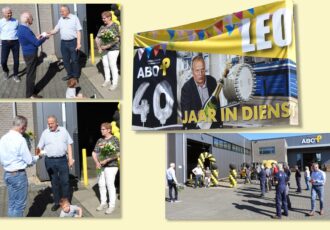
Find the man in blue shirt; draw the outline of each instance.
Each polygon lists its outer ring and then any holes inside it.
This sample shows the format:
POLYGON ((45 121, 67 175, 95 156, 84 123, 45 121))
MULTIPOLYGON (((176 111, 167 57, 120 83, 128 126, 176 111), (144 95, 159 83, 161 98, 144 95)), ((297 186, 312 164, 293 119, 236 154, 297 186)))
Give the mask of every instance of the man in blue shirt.
POLYGON ((320 171, 318 163, 313 163, 312 168, 311 179, 310 181, 312 185, 311 198, 311 211, 309 214, 309 216, 314 216, 315 214, 315 210, 316 196, 320 197, 319 198, 320 204, 320 215, 324 215, 323 203, 324 199, 324 187, 326 179, 326 177, 325 173, 321 170, 320 171))
POLYGON ((27 201, 28 189, 28 181, 25 169, 29 166, 34 165, 40 156, 31 156, 28 146, 26 141, 22 135, 26 131, 27 125, 27 119, 22 116, 16 116, 13 122, 13 128, 6 134, 1 138, 0 143, 0 161, 5 171, 4 178, 7 187, 8 193, 8 217, 22 217, 26 206, 27 201))
POLYGON ((25 12, 21 14, 21 24, 18 28, 18 38, 22 48, 23 54, 24 59, 26 63, 26 98, 41 98, 41 96, 38 96, 35 87, 36 71, 38 60, 38 48, 50 35, 48 34, 43 37, 40 34, 37 38, 30 28, 33 22, 33 18, 30 12, 25 12))
POLYGON ((8 58, 10 51, 12 51, 14 62, 14 76, 13 78, 15 82, 20 82, 20 80, 18 76, 19 64, 19 43, 17 35, 18 23, 18 21, 14 18, 12 18, 12 11, 10 7, 4 7, 2 10, 3 17, 0 21, 0 36, 2 48, 1 49, 1 63, 3 71, 3 76, 6 81, 9 77, 9 70, 7 64, 8 58))

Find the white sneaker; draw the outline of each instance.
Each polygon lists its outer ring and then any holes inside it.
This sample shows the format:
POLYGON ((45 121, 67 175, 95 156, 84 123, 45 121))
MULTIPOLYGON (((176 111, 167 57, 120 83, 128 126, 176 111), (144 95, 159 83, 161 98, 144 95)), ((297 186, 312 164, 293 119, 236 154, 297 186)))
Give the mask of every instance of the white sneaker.
POLYGON ((110 82, 111 81, 104 81, 104 84, 103 82, 102 87, 106 87, 110 82))
POLYGON ((111 214, 113 211, 114 213, 115 207, 111 207, 107 208, 107 210, 105 212, 105 214, 111 214))
POLYGON ((108 205, 106 204, 100 204, 96 209, 97 211, 101 211, 108 207, 108 205))
POLYGON ((19 77, 16 75, 14 75, 13 80, 17 83, 19 83, 21 81, 19 77))

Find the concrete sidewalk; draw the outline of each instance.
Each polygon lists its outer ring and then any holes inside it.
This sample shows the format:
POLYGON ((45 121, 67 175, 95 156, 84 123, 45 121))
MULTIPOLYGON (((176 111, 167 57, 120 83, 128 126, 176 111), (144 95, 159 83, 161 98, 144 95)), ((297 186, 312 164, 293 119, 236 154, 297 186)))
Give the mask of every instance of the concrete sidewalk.
MULTIPOLYGON (((187 186, 183 191, 179 192, 179 199, 183 202, 175 203, 166 202, 166 218, 170 220, 269 220, 276 214, 275 199, 275 190, 266 193, 265 197, 260 197, 260 185, 256 183, 252 184, 243 184, 243 180, 239 180, 238 186, 233 189, 228 187, 229 182, 221 182, 220 187, 210 188, 198 188, 194 189, 187 186)), ((330 220, 330 211, 327 207, 330 202, 330 187, 326 184, 324 201, 325 209, 325 215, 319 216, 319 200, 316 204, 316 214, 312 217, 307 216, 311 207, 310 191, 303 190, 302 193, 296 193, 296 185, 294 176, 291 176, 291 187, 289 192, 292 206, 288 217, 282 216, 282 220, 330 220)), ((305 185, 302 179, 302 189, 305 189, 305 185)), ((168 196, 168 189, 166 189, 166 196, 168 196)))
MULTIPOLYGON (((77 205, 83 209, 83 217, 109 218, 113 219, 121 217, 121 202, 117 198, 116 204, 116 208, 114 212, 110 215, 104 214, 105 210, 101 212, 96 211, 96 207, 100 204, 98 192, 97 179, 93 177, 90 181, 90 186, 84 187, 79 181, 71 182, 71 187, 73 194, 71 202, 73 205, 77 205)), ((43 182, 38 184, 33 184, 33 183, 29 185, 29 190, 27 206, 25 210, 24 216, 29 217, 59 217, 61 209, 54 212, 50 210, 53 205, 53 197, 51 189, 50 182, 43 182)), ((0 217, 7 217, 7 199, 8 195, 7 193, 7 189, 5 185, 0 185, 0 217)))
MULTIPOLYGON (((65 98, 65 93, 67 88, 66 81, 61 80, 66 74, 63 63, 55 58, 42 58, 41 56, 39 66, 37 67, 36 88, 40 95, 47 99, 61 99, 65 98)), ((104 80, 102 73, 100 64, 91 65, 88 59, 81 70, 78 88, 79 92, 83 94, 86 99, 90 99, 89 97, 95 94, 98 99, 120 100, 121 96, 121 80, 119 80, 119 84, 116 90, 111 91, 106 87, 101 86, 104 80)), ((4 80, 2 76, 2 69, 0 72, 0 98, 25 98, 26 82, 26 68, 25 63, 21 62, 19 69, 19 76, 21 80, 20 84, 15 82, 12 77, 12 65, 9 65, 10 73, 10 77, 8 80, 4 80)))

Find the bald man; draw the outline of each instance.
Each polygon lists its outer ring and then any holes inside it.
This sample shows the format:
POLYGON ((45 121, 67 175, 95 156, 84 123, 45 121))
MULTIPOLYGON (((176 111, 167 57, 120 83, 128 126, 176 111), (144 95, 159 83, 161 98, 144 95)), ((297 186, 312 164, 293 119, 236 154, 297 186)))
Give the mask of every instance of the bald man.
POLYGON ((23 54, 24 59, 26 64, 26 98, 38 98, 42 97, 37 94, 35 87, 36 71, 38 60, 38 47, 45 42, 49 35, 44 37, 38 36, 37 38, 30 28, 33 23, 33 18, 31 13, 27 12, 23 12, 20 17, 21 23, 18 28, 18 38, 22 48, 23 54))
POLYGON ((54 199, 54 204, 51 210, 56 211, 60 207, 59 203, 61 198, 67 198, 69 201, 71 197, 70 193, 69 180, 69 167, 72 167, 74 162, 72 155, 72 145, 73 141, 70 135, 67 130, 63 127, 59 127, 56 117, 52 115, 48 117, 47 121, 48 127, 42 134, 39 141, 38 146, 39 149, 45 150, 45 165, 51 180, 52 188, 54 199))
POLYGON ((15 82, 20 82, 20 80, 18 76, 19 66, 19 43, 17 33, 18 28, 19 24, 17 20, 16 19, 12 17, 12 11, 10 7, 3 7, 2 10, 3 17, 0 21, 0 36, 2 48, 1 49, 1 63, 3 71, 3 77, 5 80, 9 79, 9 70, 7 65, 8 57, 11 50, 13 57, 14 62, 14 66, 13 70, 14 74, 13 78, 15 82))

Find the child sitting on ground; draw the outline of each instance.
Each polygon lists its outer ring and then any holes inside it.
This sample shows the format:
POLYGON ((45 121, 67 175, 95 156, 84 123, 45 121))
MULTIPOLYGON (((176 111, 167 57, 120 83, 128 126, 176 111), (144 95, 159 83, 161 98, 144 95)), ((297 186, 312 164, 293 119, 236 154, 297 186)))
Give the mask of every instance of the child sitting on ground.
POLYGON ((61 209, 60 217, 82 217, 82 208, 77 206, 78 205, 71 205, 68 199, 66 198, 62 198, 60 201, 60 206, 62 210, 61 209))
MULTIPOLYGON (((66 98, 71 99, 75 99, 73 98, 80 99, 85 98, 82 93, 78 93, 77 95, 77 90, 76 85, 77 87, 78 82, 76 78, 70 78, 67 82, 66 98)), ((96 98, 96 94, 94 94, 94 95, 89 98, 96 98)))

